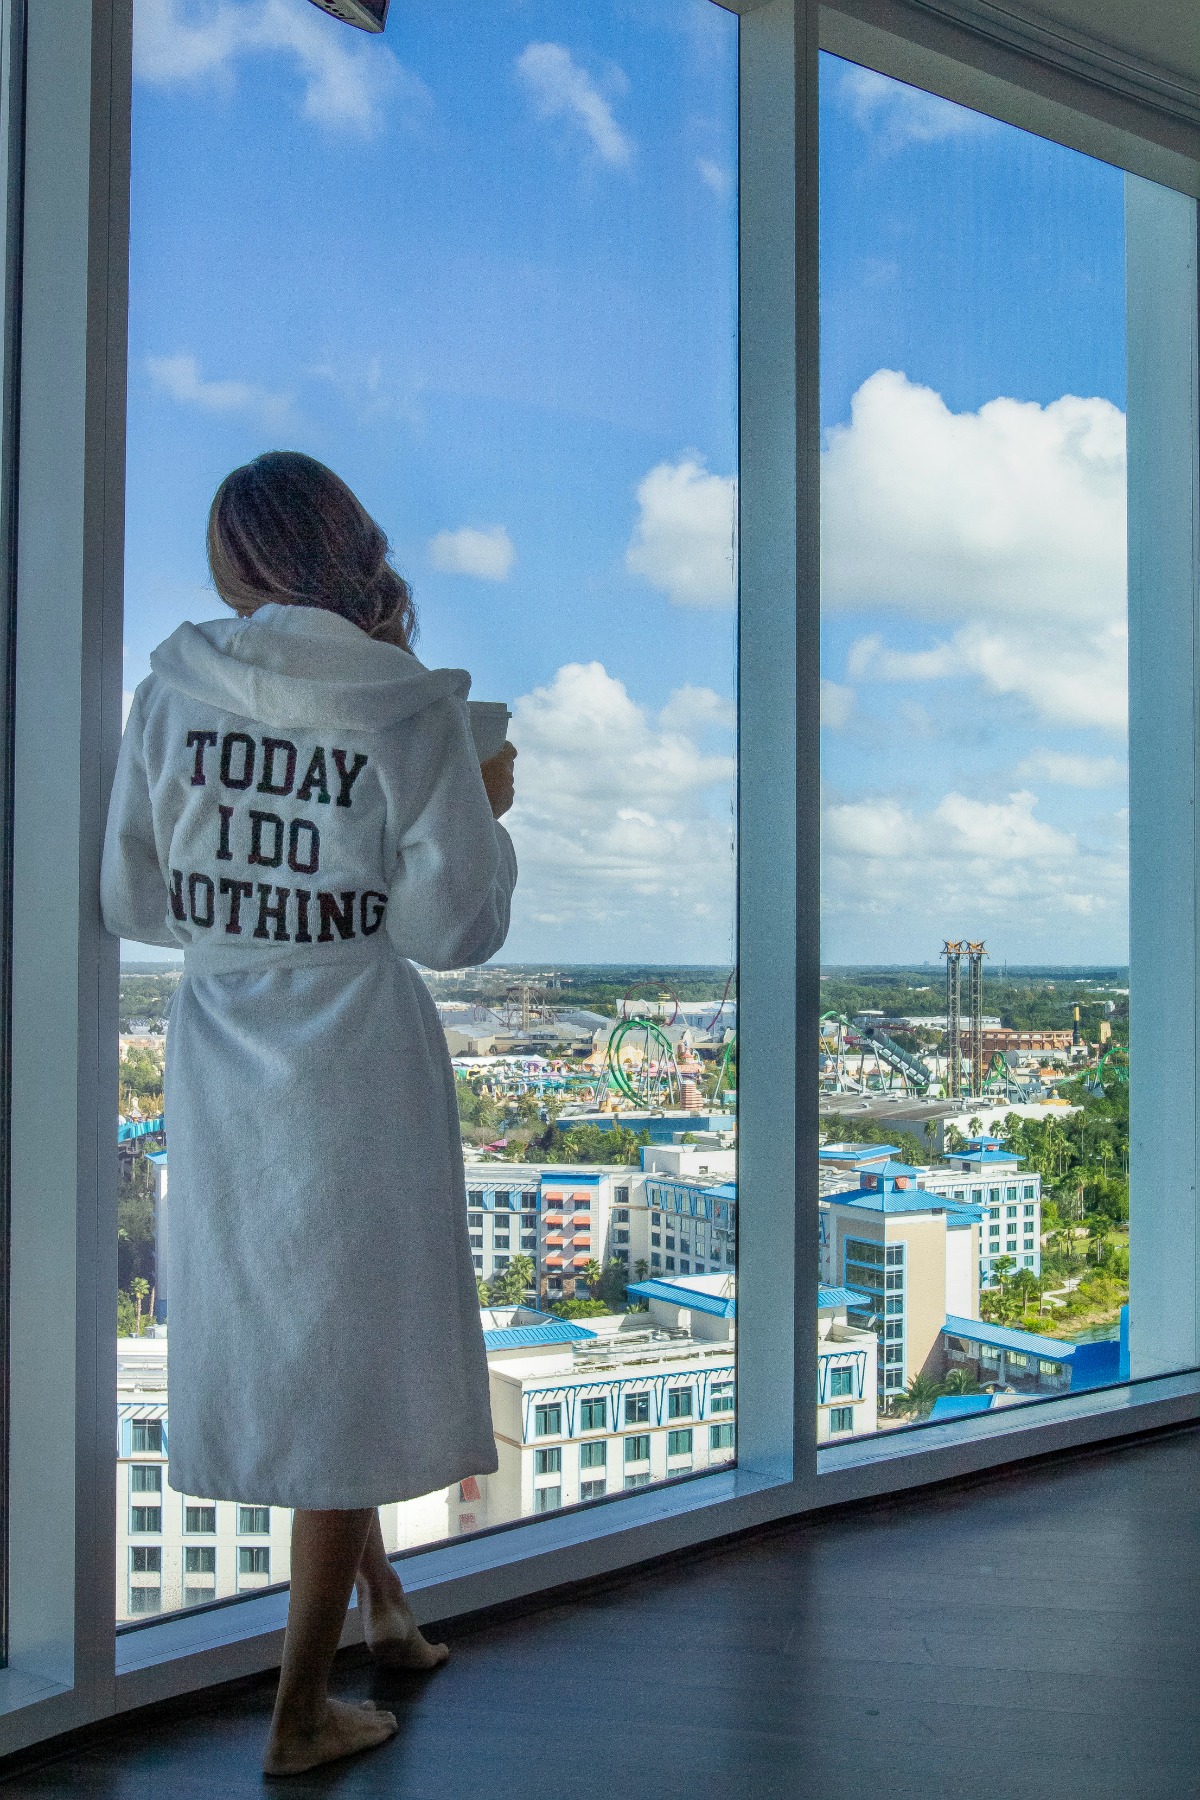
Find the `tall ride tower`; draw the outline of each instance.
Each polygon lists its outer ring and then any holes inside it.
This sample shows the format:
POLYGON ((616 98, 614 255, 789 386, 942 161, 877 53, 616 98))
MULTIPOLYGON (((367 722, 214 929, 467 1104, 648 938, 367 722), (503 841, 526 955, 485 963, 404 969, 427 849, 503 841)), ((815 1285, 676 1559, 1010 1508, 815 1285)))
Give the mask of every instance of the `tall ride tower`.
POLYGON ((970 1095, 976 1098, 983 1093, 982 1046, 982 1020, 983 1010, 982 987, 982 962, 987 953, 983 942, 969 942, 965 945, 968 955, 968 988, 970 1076, 970 1095))
POLYGON ((944 941, 943 955, 946 961, 946 1023, 948 1062, 946 1087, 948 1097, 958 1098, 962 1091, 961 1017, 961 959, 966 943, 959 941, 944 941))

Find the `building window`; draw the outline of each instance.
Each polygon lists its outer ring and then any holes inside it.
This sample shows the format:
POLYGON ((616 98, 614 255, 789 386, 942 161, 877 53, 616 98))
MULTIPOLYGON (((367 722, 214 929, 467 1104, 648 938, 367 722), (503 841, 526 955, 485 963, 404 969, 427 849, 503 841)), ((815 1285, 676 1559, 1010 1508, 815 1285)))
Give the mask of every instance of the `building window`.
POLYGON ((651 1439, 649 1434, 637 1434, 624 1438, 624 1460, 626 1464, 649 1460, 651 1439))
POLYGON ((238 1547, 238 1575, 259 1575, 270 1576, 270 1552, 268 1548, 250 1547, 238 1547))
POLYGON ((629 1244, 630 1236, 628 1229, 619 1229, 614 1232, 615 1241, 619 1244, 629 1244))
POLYGON ((651 1255, 651 1267, 656 1269, 662 1267, 662 1257, 658 1252, 654 1251, 651 1255))
POLYGON ((684 1455, 691 1456, 693 1447, 693 1432, 690 1427, 673 1430, 668 1432, 667 1454, 669 1458, 684 1455))
POLYGON ((1016 1206, 1007 1206, 1005 1209, 1005 1213, 1006 1219, 1014 1219, 1017 1215, 1017 1210, 1016 1206))
MULTIPOLYGON (((482 1251, 483 1245, 483 1240, 482 1235, 471 1235, 470 1240, 470 1246, 473 1251, 482 1251)), ((481 1260, 477 1258, 473 1260, 481 1260)))
POLYGON ((901 1339, 904 1335, 904 1322, 902 1318, 898 1320, 888 1320, 885 1329, 885 1334, 888 1339, 901 1339))
POLYGON ((648 1473, 635 1473, 624 1476, 624 1490, 634 1490, 649 1485, 652 1476, 648 1473))
POLYGON ((1026 1218, 1033 1218, 1035 1211, 1034 1205, 1025 1205, 1023 1208, 1023 1213, 1026 1218))
POLYGON ((483 1225, 483 1214, 480 1212, 470 1212, 468 1215, 468 1224, 470 1229, 482 1231, 483 1225))
POLYGON ((535 1451, 535 1474, 540 1475, 561 1473, 561 1447, 540 1448, 535 1451))
POLYGON ((131 1510, 131 1533, 161 1533, 161 1507, 133 1506, 131 1510))
POLYGON ((580 1482, 580 1501, 596 1500, 604 1496, 607 1491, 605 1479, 597 1479, 580 1482))
POLYGON ((628 1224, 629 1220, 629 1213, 628 1209, 621 1208, 614 1211, 614 1222, 618 1224, 628 1224))
POLYGON ((268 1535, 270 1530, 270 1507, 242 1506, 238 1510, 238 1534, 243 1535, 268 1535))
POLYGON ((161 1546, 133 1546, 130 1551, 130 1572, 139 1574, 150 1573, 161 1574, 161 1546))
POLYGON ((681 1387, 668 1390, 668 1418, 691 1417, 693 1412, 693 1389, 689 1387, 681 1387))
POLYGON ((158 1420, 134 1420, 131 1425, 131 1449, 133 1454, 163 1454, 162 1428, 162 1422, 158 1420))
POLYGON ((899 1345, 890 1345, 886 1348, 885 1355, 885 1360, 887 1364, 901 1364, 903 1361, 903 1347, 899 1345))
POLYGON ((506 1234, 502 1236, 497 1234, 495 1238, 494 1247, 498 1250, 511 1250, 511 1240, 510 1235, 506 1234))
POLYGON ((1006 1187, 1005 1194, 1006 1200, 1016 1200, 1018 1196, 1018 1188, 1014 1185, 1006 1187))
POLYGON ((161 1586, 131 1586, 129 1592, 129 1611, 131 1615, 143 1615, 156 1613, 161 1610, 161 1586))
POLYGON ((473 1255, 472 1260, 473 1266, 476 1272, 482 1273, 483 1265, 483 1259, 482 1255, 473 1255))
POLYGON ((524 1236, 523 1234, 520 1241, 522 1251, 536 1251, 537 1243, 536 1235, 524 1236))
POLYGON ((134 1493, 162 1493, 162 1465, 135 1465, 130 1468, 130 1490, 134 1493))
POLYGON ((652 1246, 661 1247, 661 1232, 651 1232, 650 1239, 652 1246))
POLYGON ((607 1402, 605 1397, 582 1399, 580 1411, 580 1426, 583 1431, 607 1429, 607 1402))
POLYGON ((853 1431, 854 1415, 854 1409, 850 1407, 835 1407, 830 1410, 829 1418, 831 1434, 853 1431))
POLYGON ((904 1300, 902 1296, 887 1297, 886 1304, 886 1314, 890 1316, 903 1315, 904 1309, 904 1300))
POLYGON ((1026 1184, 1023 1189, 1023 1198, 1027 1200, 1033 1199, 1035 1195, 1035 1187, 1031 1184, 1026 1184))
POLYGON ((606 1466, 607 1458, 607 1445, 603 1439, 581 1444, 580 1453, 580 1469, 591 1468, 602 1468, 606 1466))
POLYGON ((534 1513, 544 1513, 560 1508, 562 1491, 559 1485, 540 1487, 534 1490, 534 1513))
POLYGON ((732 1423, 723 1423, 710 1426, 709 1438, 710 1449, 714 1450, 733 1447, 734 1441, 734 1427, 732 1423))
POLYGON ((186 1505, 185 1510, 185 1533, 216 1534, 216 1507, 211 1506, 186 1505))
POLYGON ((735 1390, 733 1381, 713 1382, 710 1391, 710 1413, 733 1412, 735 1403, 735 1390))
POLYGON ((904 1261, 904 1245, 891 1245, 886 1247, 886 1263, 888 1267, 902 1266, 904 1261))
POLYGON ((829 1373, 829 1393, 834 1397, 852 1395, 854 1391, 854 1370, 850 1367, 832 1368, 829 1373))
POLYGON ((185 1573, 192 1574, 198 1573, 215 1574, 216 1560, 216 1550, 214 1546, 186 1546, 185 1551, 185 1573))
POLYGON ((1034 1257, 1030 1255, 1026 1255, 1023 1259, 1023 1266, 1032 1268, 1034 1261, 1034 1257))
POLYGON ((626 1395, 624 1403, 624 1423, 629 1424, 645 1423, 649 1421, 649 1412, 650 1396, 648 1392, 626 1395))
POLYGON ((537 1226, 537 1216, 536 1212, 522 1214, 521 1221, 521 1229, 524 1231, 531 1231, 536 1232, 537 1226))
POLYGON ((562 1409, 559 1403, 540 1405, 535 1408, 535 1436, 560 1435, 562 1428, 562 1409))

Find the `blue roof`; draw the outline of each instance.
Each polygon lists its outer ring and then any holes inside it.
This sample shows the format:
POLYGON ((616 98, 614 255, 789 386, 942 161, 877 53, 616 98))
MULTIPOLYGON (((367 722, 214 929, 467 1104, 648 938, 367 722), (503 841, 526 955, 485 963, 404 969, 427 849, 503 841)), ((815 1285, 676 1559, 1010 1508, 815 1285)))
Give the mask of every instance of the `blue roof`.
POLYGON ((840 1160, 875 1161, 899 1154, 899 1146, 852 1143, 848 1142, 840 1144, 826 1144, 819 1149, 819 1159, 833 1159, 836 1155, 840 1160))
POLYGON ((957 1162, 974 1164, 980 1167, 995 1166, 1014 1166, 1020 1164, 1021 1156, 1014 1152, 991 1150, 955 1151, 948 1153, 957 1162))
POLYGON ((834 1193, 823 1197, 823 1202, 836 1205, 847 1205, 882 1213, 942 1212, 947 1214, 949 1225, 979 1222, 984 1216, 984 1209, 951 1198, 945 1194, 914 1186, 900 1189, 890 1182, 876 1189, 861 1188, 842 1193, 834 1193))
POLYGON ((627 1284, 625 1293, 649 1300, 656 1300, 721 1317, 736 1318, 736 1299, 687 1286, 686 1282, 675 1282, 651 1279, 643 1282, 627 1284))
POLYGON ((1048 1360, 1067 1361, 1074 1355, 1076 1346, 1072 1343, 1010 1328, 989 1322, 948 1315, 943 1328, 944 1332, 993 1347, 1041 1356, 1048 1360))
POLYGON ((923 1168, 888 1159, 880 1164, 877 1168, 873 1167, 865 1171, 873 1176, 879 1176, 887 1178, 908 1177, 916 1177, 924 1173, 923 1168))
POLYGON ((829 1286, 818 1284, 818 1311, 833 1308, 859 1306, 861 1302, 871 1298, 865 1291, 846 1286, 829 1286))
POLYGON ((571 1320, 555 1318, 543 1324, 492 1329, 483 1331, 485 1348, 488 1352, 509 1349, 518 1349, 594 1338, 599 1334, 571 1320))
POLYGON ((941 1396, 935 1402, 929 1416, 929 1423, 942 1422, 960 1417, 976 1415, 991 1409, 994 1397, 990 1394, 941 1396))

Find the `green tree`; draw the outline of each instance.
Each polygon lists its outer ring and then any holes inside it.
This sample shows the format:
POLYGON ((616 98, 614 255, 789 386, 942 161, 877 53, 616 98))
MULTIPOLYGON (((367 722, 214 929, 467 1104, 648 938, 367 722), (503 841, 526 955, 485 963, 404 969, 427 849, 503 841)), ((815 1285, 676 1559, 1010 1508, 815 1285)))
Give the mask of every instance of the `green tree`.
POLYGON ((481 1308, 491 1306, 491 1298, 488 1285, 482 1275, 477 1273, 475 1278, 478 1300, 481 1308))
POLYGON ((593 1291, 599 1299, 603 1300, 611 1311, 625 1310, 626 1302, 626 1286, 628 1279, 628 1266, 618 1258, 611 1258, 593 1291))
POLYGON ((118 1289, 117 1298, 117 1334, 121 1339, 136 1336, 136 1315, 134 1301, 126 1291, 118 1289))
POLYGON ((638 1259, 634 1266, 635 1281, 643 1282, 649 1277, 649 1264, 643 1259, 638 1259))
POLYGON ((1015 1259, 1007 1255, 1002 1255, 992 1261, 992 1273, 998 1282, 1001 1295, 1004 1293, 1006 1280, 1016 1266, 1015 1259))
POLYGON ((979 1384, 964 1366, 955 1366, 949 1370, 942 1384, 943 1392, 948 1395, 968 1395, 981 1392, 979 1384))
POLYGON ((919 1417, 926 1417, 931 1411, 935 1402, 943 1392, 941 1385, 933 1379, 922 1374, 917 1374, 912 1377, 906 1390, 898 1397, 901 1410, 919 1417))
POLYGON ((1039 1299, 1042 1291, 1042 1284, 1032 1269, 1021 1268, 1012 1280, 1012 1291, 1020 1298, 1022 1319, 1027 1318, 1031 1300, 1039 1299))
MULTIPOLYGON (((129 1284, 134 1310, 134 1336, 143 1335, 143 1307, 151 1293, 150 1283, 141 1277, 134 1277, 129 1284)), ((151 1315, 147 1314, 147 1324, 151 1315)))
POLYGON ((493 1278, 490 1291, 497 1301, 514 1306, 519 1305, 525 1297, 526 1291, 534 1283, 535 1269, 534 1260, 527 1255, 518 1255, 513 1257, 506 1268, 493 1278))
POLYGON ((594 1289, 602 1277, 602 1266, 597 1259, 592 1258, 584 1266, 580 1273, 590 1289, 594 1289))
POLYGON ((611 1309, 600 1299, 571 1299, 554 1302, 549 1310, 556 1316, 568 1319, 609 1316, 611 1309))

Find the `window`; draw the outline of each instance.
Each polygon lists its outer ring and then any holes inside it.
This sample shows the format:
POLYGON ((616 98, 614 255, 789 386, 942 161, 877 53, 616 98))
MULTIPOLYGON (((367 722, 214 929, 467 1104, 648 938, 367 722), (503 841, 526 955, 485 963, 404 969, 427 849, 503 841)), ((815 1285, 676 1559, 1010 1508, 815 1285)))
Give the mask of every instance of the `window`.
POLYGON ((624 1421, 627 1425, 648 1422, 650 1415, 650 1396, 648 1392, 625 1395, 624 1406, 624 1421))
POLYGON ((691 1417, 693 1410, 693 1389, 689 1387, 671 1388, 668 1392, 668 1418, 691 1417))
POLYGON ((239 1546, 237 1554, 239 1575, 270 1576, 270 1549, 266 1548, 239 1546))
POLYGON ((252 1534, 265 1535, 270 1532, 270 1511, 269 1507, 238 1506, 238 1535, 248 1535, 252 1534))
POLYGON ((829 1372, 829 1394, 834 1397, 849 1395, 854 1392, 854 1376, 852 1368, 848 1367, 838 1368, 834 1367, 829 1372))
POLYGON ((215 1574, 216 1564, 216 1549, 212 1546, 186 1546, 184 1553, 184 1566, 186 1574, 215 1574))
POLYGON ((607 1444, 603 1439, 582 1444, 580 1448, 580 1465, 581 1469, 606 1467, 607 1457, 607 1444))
POLYGON ((624 1442, 624 1460, 626 1464, 649 1460, 651 1440, 649 1434, 638 1434, 625 1437, 624 1442))
POLYGON ((1006 1200, 1015 1201, 1018 1197, 1018 1189, 1016 1185, 1006 1186, 1005 1193, 1006 1200))
POLYGON ((535 1474, 542 1475, 561 1472, 562 1455, 560 1446, 535 1450, 535 1474))
POLYGON ((653 1477, 648 1473, 625 1474, 624 1481, 624 1487, 627 1491, 641 1488, 649 1485, 653 1477))
POLYGON ((160 1546, 132 1546, 130 1550, 130 1573, 152 1573, 161 1574, 162 1560, 162 1551, 160 1546))
POLYGON ((582 1502, 602 1498, 607 1490, 606 1481, 602 1479, 580 1481, 580 1498, 582 1502))
POLYGON ((617 1244, 628 1244, 630 1239, 629 1231, 619 1229, 614 1232, 614 1237, 617 1244))
POLYGON ((482 1212, 469 1212, 468 1217, 468 1225, 471 1230, 482 1231, 484 1221, 482 1212))
POLYGON ((657 1232, 651 1232, 650 1239, 652 1246, 661 1247, 661 1233, 657 1232))
POLYGON ((555 1485, 535 1488, 533 1496, 535 1513, 545 1513, 560 1508, 562 1503, 562 1493, 561 1486, 555 1485))
POLYGON ((854 1409, 850 1407, 836 1407, 830 1409, 829 1418, 829 1426, 831 1434, 850 1432, 854 1430, 854 1409))
POLYGON ((562 1411, 561 1404, 556 1403, 535 1406, 535 1435, 540 1436, 560 1435, 562 1428, 562 1411))
POLYGON ((629 1224, 629 1210, 621 1207, 614 1210, 613 1216, 615 1224, 629 1224))
POLYGON ((583 1399, 580 1403, 580 1427, 582 1431, 597 1430, 605 1430, 607 1426, 607 1401, 605 1397, 583 1399))
POLYGON ((163 1454, 162 1424, 161 1420, 134 1419, 131 1426, 131 1449, 133 1454, 163 1454))
POLYGON ((710 1409, 711 1413, 733 1412, 735 1404, 735 1390, 733 1381, 713 1382, 710 1388, 710 1409))
POLYGON ((693 1442, 693 1432, 691 1428, 682 1428, 669 1431, 667 1449, 668 1458, 692 1454, 693 1442))
POLYGON ((185 1508, 185 1532, 199 1534, 214 1534, 216 1530, 216 1507, 187 1504, 185 1508))
POLYGON ((161 1533, 161 1507, 156 1507, 133 1505, 131 1509, 131 1518, 130 1529, 132 1533, 161 1533))
POLYGON ((162 1493, 162 1465, 139 1465, 135 1464, 130 1466, 130 1490, 134 1493, 162 1493))
POLYGON ((129 1592, 129 1611, 132 1616, 157 1613, 161 1610, 161 1587, 157 1585, 131 1585, 129 1592))
POLYGON ((709 1434, 710 1450, 732 1448, 734 1444, 734 1427, 732 1423, 723 1423, 710 1426, 709 1434))

